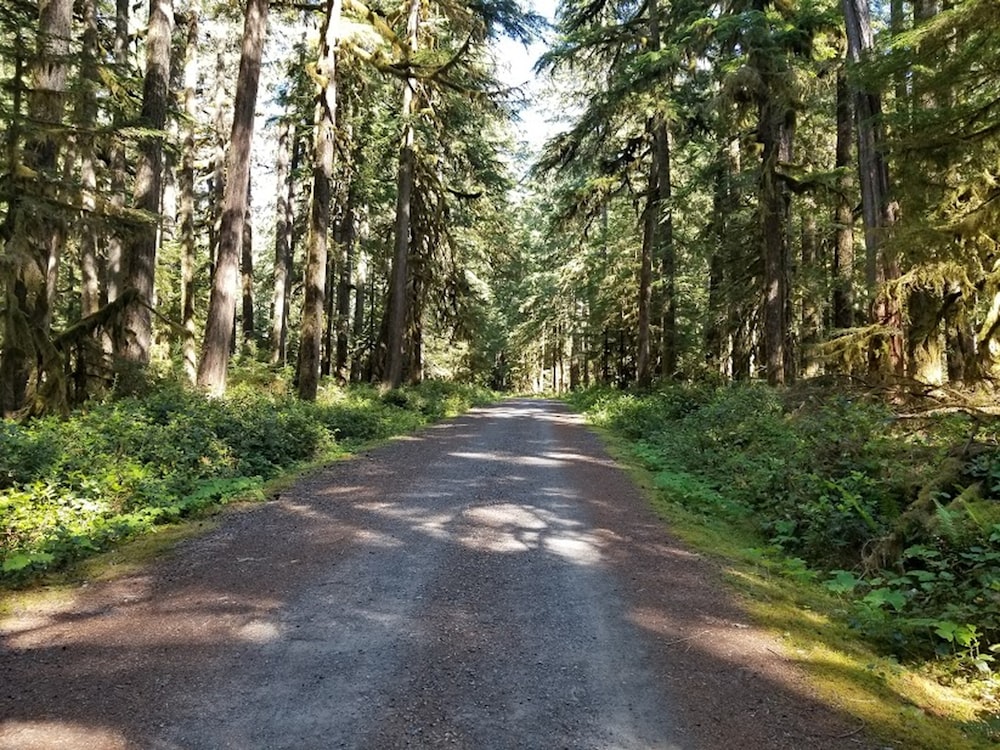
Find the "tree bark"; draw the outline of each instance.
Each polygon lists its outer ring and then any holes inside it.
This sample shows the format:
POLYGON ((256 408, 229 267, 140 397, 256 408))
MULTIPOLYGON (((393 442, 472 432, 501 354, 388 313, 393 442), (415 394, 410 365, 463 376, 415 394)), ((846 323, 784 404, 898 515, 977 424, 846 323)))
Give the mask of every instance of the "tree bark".
POLYGON ((789 161, 791 140, 794 124, 794 112, 782 105, 772 91, 765 91, 760 105, 758 139, 763 146, 760 189, 763 273, 763 341, 767 381, 772 385, 783 385, 787 379, 786 363, 789 322, 787 318, 788 284, 788 217, 790 206, 790 198, 778 168, 780 161, 789 161))
POLYGON ((179 222, 181 249, 181 290, 182 358, 185 375, 193 385, 197 379, 197 352, 195 318, 195 285, 196 251, 195 221, 196 137, 195 128, 197 114, 198 55, 197 50, 200 3, 195 2, 190 5, 187 17, 187 40, 185 58, 183 107, 185 116, 183 125, 181 165, 179 176, 179 222))
POLYGON ((256 334, 253 277, 253 228, 250 208, 251 200, 251 186, 248 183, 243 234, 241 244, 241 257, 240 261, 242 304, 241 326, 243 342, 243 346, 249 350, 253 347, 256 334))
POLYGON ((810 378, 821 374, 821 366, 816 349, 820 341, 822 326, 820 279, 821 269, 819 254, 818 233, 815 203, 808 198, 802 212, 801 261, 802 277, 806 282, 802 287, 801 334, 801 371, 804 377, 810 378))
MULTIPOLYGON (((899 265, 887 241, 897 212, 890 198, 890 179, 883 149, 881 95, 856 83, 853 87, 857 131, 859 172, 865 232, 866 258, 866 280, 870 297, 873 301, 871 318, 874 323, 884 326, 887 332, 873 346, 870 366, 874 370, 901 374, 904 362, 901 335, 902 319, 899 302, 878 289, 878 285, 899 277, 899 265)), ((874 47, 868 0, 842 0, 849 58, 854 65, 861 63, 874 47)))
POLYGON ((229 359, 233 336, 233 325, 238 284, 238 269, 249 197, 250 159, 255 111, 262 55, 267 24, 268 0, 247 0, 240 65, 233 111, 233 119, 216 270, 213 281, 197 379, 198 385, 214 395, 221 395, 225 391, 229 359))
POLYGON ((934 288, 915 287, 911 289, 908 298, 907 365, 909 375, 913 380, 932 385, 941 385, 944 381, 944 349, 939 329, 942 310, 941 297, 934 288))
MULTIPOLYGON (((54 132, 63 125, 69 67, 66 60, 70 45, 73 7, 72 0, 50 0, 39 4, 37 56, 31 67, 32 87, 28 97, 28 119, 34 125, 23 149, 23 165, 26 171, 38 176, 30 183, 16 185, 6 219, 11 237, 4 252, 10 259, 3 310, 3 348, 0 354, 0 412, 6 416, 21 410, 32 397, 32 380, 43 386, 43 372, 49 369, 54 376, 59 363, 51 361, 52 353, 43 351, 50 332, 52 312, 50 303, 54 290, 52 271, 59 258, 62 221, 56 212, 42 217, 37 210, 26 210, 22 205, 23 194, 33 194, 42 200, 55 202, 60 141, 54 132), (11 243, 21 251, 11 252, 11 243)), ((11 159, 12 174, 16 171, 16 157, 11 159)), ((14 83, 20 97, 20 79, 14 83)), ((16 141, 11 150, 16 153, 16 141)))
MULTIPOLYGON (((359 345, 364 335, 365 313, 365 307, 367 292, 367 259, 364 253, 360 253, 356 267, 356 271, 354 279, 355 293, 355 300, 353 322, 353 339, 355 343, 355 352, 351 360, 350 378, 352 382, 359 382, 365 378, 364 364, 366 360, 362 355, 359 345)), ((370 351, 367 358, 370 359, 370 351)))
POLYGON ((83 19, 83 52, 81 68, 82 88, 78 120, 81 130, 76 142, 80 161, 81 203, 84 222, 80 244, 81 301, 81 318, 95 313, 101 306, 100 273, 98 254, 99 237, 94 215, 96 205, 97 175, 95 164, 94 138, 85 129, 96 126, 98 113, 97 89, 100 84, 98 65, 99 57, 99 45, 96 0, 83 0, 81 7, 83 19))
POLYGON ((322 350, 323 320, 332 193, 332 178, 335 154, 336 80, 336 33, 341 11, 341 0, 328 0, 323 29, 323 41, 317 73, 321 81, 317 99, 314 143, 313 180, 305 277, 305 297, 303 309, 298 366, 298 394, 301 399, 311 401, 317 398, 322 350))
MULTIPOLYGON (((659 165, 655 156, 651 160, 648 174, 646 202, 643 215, 643 229, 638 282, 637 317, 638 323, 637 329, 636 372, 638 388, 648 389, 652 382, 651 337, 651 329, 652 283, 653 279, 652 268, 658 221, 658 175, 659 165)), ((651 134, 655 142, 655 124, 650 120, 647 124, 647 133, 651 134)))
POLYGON ((286 361, 288 317, 288 305, 290 292, 294 219, 293 205, 294 175, 298 154, 294 122, 289 116, 280 122, 279 130, 276 179, 277 189, 275 241, 274 286, 270 360, 272 364, 282 364, 286 361))
MULTIPOLYGON (((727 310, 726 328, 729 340, 729 370, 733 379, 737 381, 750 380, 758 304, 747 301, 758 296, 756 289, 751 290, 754 276, 759 274, 760 257, 758 252, 750 258, 740 238, 732 236, 733 230, 727 227, 724 246, 727 310)), ((726 151, 727 205, 734 210, 727 212, 726 224, 732 224, 731 218, 743 201, 740 182, 743 160, 743 145, 738 138, 731 138, 726 151)))
POLYGON ((979 379, 981 375, 976 354, 975 338, 968 313, 969 303, 963 290, 960 288, 949 295, 950 302, 947 306, 944 318, 946 322, 946 351, 949 382, 973 382, 979 379))
MULTIPOLYGON (((209 181, 210 220, 208 233, 210 264, 210 282, 214 283, 219 251, 226 179, 227 146, 226 135, 226 114, 230 101, 225 84, 227 77, 225 50, 220 50, 216 57, 215 84, 213 96, 213 124, 212 133, 214 140, 212 160, 212 175, 209 181)), ((232 126, 229 130, 231 135, 232 126)))
POLYGON ((123 322, 124 338, 118 342, 118 354, 127 361, 140 366, 148 365, 152 340, 152 325, 151 308, 154 303, 155 268, 163 171, 163 131, 166 125, 170 79, 171 37, 173 26, 173 0, 151 0, 146 45, 146 67, 140 123, 148 131, 140 140, 133 195, 133 206, 146 214, 146 222, 136 229, 126 246, 122 287, 138 292, 137 299, 125 309, 123 322))
POLYGON ((835 166, 839 173, 837 182, 836 205, 834 219, 834 238, 832 314, 833 326, 840 329, 848 329, 854 325, 854 244, 852 200, 854 185, 849 169, 852 153, 853 128, 852 123, 853 112, 845 71, 839 70, 837 77, 837 92, 835 166))
MULTIPOLYGON (((119 231, 112 231, 107 241, 107 257, 105 271, 105 290, 107 303, 113 302, 121 295, 122 285, 124 246, 123 238, 119 231)), ((114 139, 111 149, 110 164, 110 204, 112 213, 119 214, 124 207, 127 175, 125 146, 122 139, 114 139)), ((128 63, 129 28, 130 18, 130 0, 116 0, 115 32, 114 43, 114 62, 120 69, 124 69, 128 63)), ((121 110, 116 110, 112 121, 117 128, 123 126, 126 120, 121 110)), ((108 341, 107 348, 111 349, 114 342, 108 341)))
POLYGON ((729 165, 726 157, 724 145, 720 145, 715 158, 712 217, 710 223, 711 230, 715 245, 709 260, 709 279, 707 321, 705 332, 705 361, 712 369, 722 373, 726 372, 724 343, 725 300, 724 287, 726 280, 726 247, 728 243, 726 218, 731 209, 729 202, 729 165))
MULTIPOLYGON (((326 273, 325 277, 322 352, 320 373, 323 378, 330 377, 332 373, 335 353, 335 335, 338 286, 338 275, 340 256, 343 246, 343 228, 342 219, 333 218, 333 252, 328 252, 326 273)), ((338 212, 343 210, 343 206, 338 206, 338 212)))
POLYGON ((341 241, 342 253, 337 298, 336 335, 336 349, 334 373, 339 382, 344 383, 348 380, 348 365, 351 300, 351 295, 356 236, 356 226, 355 207, 358 199, 356 181, 352 180, 342 223, 341 241))
MULTIPOLYGON (((415 79, 406 79, 403 89, 402 108, 403 133, 398 165, 394 255, 390 275, 385 362, 382 378, 382 386, 397 389, 403 382, 405 353, 404 340, 407 318, 408 269, 411 240, 411 206, 415 167, 415 134, 412 120, 415 110, 415 91, 417 83, 415 79)), ((410 0, 407 28, 410 57, 417 52, 420 0, 410 0)))

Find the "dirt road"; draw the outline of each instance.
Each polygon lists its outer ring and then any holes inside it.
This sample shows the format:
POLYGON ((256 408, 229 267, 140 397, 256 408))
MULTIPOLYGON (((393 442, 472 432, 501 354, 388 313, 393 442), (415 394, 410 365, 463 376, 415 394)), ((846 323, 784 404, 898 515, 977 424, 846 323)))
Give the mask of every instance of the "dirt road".
POLYGON ((334 466, 307 479, 275 501, 234 513, 217 530, 184 544, 139 575, 81 588, 73 603, 46 611, 20 611, 0 628, 0 749, 64 748, 242 749, 406 748, 660 750, 871 747, 853 722, 818 704, 777 645, 755 630, 721 591, 714 567, 672 541, 635 489, 576 417, 554 402, 517 400, 486 408, 334 466))

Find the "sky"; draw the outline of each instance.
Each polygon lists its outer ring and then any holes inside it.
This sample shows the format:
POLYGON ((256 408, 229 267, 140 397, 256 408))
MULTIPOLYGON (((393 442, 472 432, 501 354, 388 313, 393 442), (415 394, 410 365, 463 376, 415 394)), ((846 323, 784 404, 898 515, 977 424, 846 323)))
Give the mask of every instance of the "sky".
MULTIPOLYGON (((547 113, 541 81, 537 80, 533 69, 538 59, 548 49, 545 41, 537 40, 527 48, 519 42, 504 37, 497 45, 497 56, 501 78, 508 85, 522 87, 529 100, 520 115, 520 121, 515 125, 519 139, 525 142, 533 152, 537 152, 545 141, 558 130, 558 125, 549 121, 551 115, 547 113)), ((554 19, 557 0, 528 0, 525 5, 550 21, 554 19)))

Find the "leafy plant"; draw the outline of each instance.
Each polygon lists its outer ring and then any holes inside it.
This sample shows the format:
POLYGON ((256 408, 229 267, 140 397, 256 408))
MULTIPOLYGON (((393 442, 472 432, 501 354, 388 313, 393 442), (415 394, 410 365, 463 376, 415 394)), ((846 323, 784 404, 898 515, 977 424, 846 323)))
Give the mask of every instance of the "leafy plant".
POLYGON ((214 400, 169 383, 149 388, 142 396, 95 402, 65 420, 46 418, 26 424, 0 422, 0 580, 18 582, 152 529, 158 524, 173 522, 240 495, 262 497, 263 482, 298 464, 340 451, 342 446, 409 431, 433 419, 488 400, 492 394, 480 388, 434 383, 408 388, 399 399, 384 399, 373 387, 326 388, 315 405, 292 399, 284 388, 253 385, 235 385, 226 399, 214 400))
POLYGON ((778 567, 791 577, 831 576, 826 587, 845 598, 854 628, 889 652, 911 658, 947 657, 959 671, 993 669, 994 649, 1000 641, 1000 505, 991 499, 1000 489, 1000 427, 974 427, 983 442, 965 462, 954 459, 958 448, 969 451, 969 423, 950 414, 936 421, 900 422, 885 404, 826 390, 778 391, 759 385, 713 386, 670 383, 654 394, 632 394, 598 389, 571 397, 593 420, 629 440, 638 459, 652 472, 663 498, 712 519, 754 521, 761 536, 761 554, 782 559, 778 567))

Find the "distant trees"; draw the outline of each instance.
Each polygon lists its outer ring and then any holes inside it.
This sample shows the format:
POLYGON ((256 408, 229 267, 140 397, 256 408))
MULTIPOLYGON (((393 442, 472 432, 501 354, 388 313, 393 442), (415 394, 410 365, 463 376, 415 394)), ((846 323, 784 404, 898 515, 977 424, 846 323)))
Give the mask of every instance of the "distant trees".
POLYGON ((295 361, 300 396, 314 399, 321 374, 381 380, 392 387, 427 372, 470 374, 475 327, 468 316, 484 302, 488 290, 467 282, 490 254, 472 216, 499 212, 509 182, 499 157, 508 110, 487 53, 487 40, 503 33, 525 36, 538 21, 512 2, 349 5, 270 13, 274 42, 265 48, 269 1, 247 0, 242 33, 230 6, 210 0, 153 0, 137 34, 126 1, 81 0, 76 18, 70 0, 16 0, 0 8, 0 131, 4 134, 0 213, 3 230, 0 407, 7 416, 61 408, 109 387, 140 388, 148 370, 176 369, 212 393, 222 393, 233 356, 261 356, 276 365, 295 361), (263 109, 280 110, 256 141, 250 138, 263 109), (273 321, 259 325, 255 300, 266 298, 273 321), (276 214, 252 209, 250 194, 265 198, 276 214), (260 75, 276 99, 256 99, 260 75), (397 184, 385 178, 402 162, 406 178, 397 184), (236 328, 243 330, 241 353, 236 354, 236 328), (243 45, 239 61, 228 51, 243 45), (269 70, 286 72, 281 82, 269 70))
MULTIPOLYGON (((539 164, 536 200, 552 205, 548 232, 532 241, 557 275, 579 280, 564 292, 564 322, 514 313, 519 328, 545 331, 547 343, 562 327, 584 330, 583 340, 553 344, 542 370, 529 349, 519 355, 525 370, 540 373, 567 354, 585 359, 576 368, 606 381, 649 385, 652 375, 693 375, 706 369, 728 378, 764 377, 774 385, 824 372, 909 382, 977 381, 997 367, 994 197, 1000 84, 989 72, 1000 45, 983 0, 963 0, 945 5, 917 0, 869 7, 868 0, 619 3, 614 0, 562 7, 557 40, 543 64, 576 89, 563 88, 578 113, 563 134, 553 138, 539 164), (622 285, 611 298, 596 274, 579 277, 591 257, 622 285), (864 257, 855 263, 855 237, 864 238, 864 257)), ((549 388, 569 383, 557 374, 540 378, 549 388)), ((527 277, 521 300, 535 299, 527 277)))
POLYGON ((294 10, 250 0, 244 19, 214 0, 153 0, 139 22, 123 0, 56 1, 13 0, 0 7, 0 125, 2 131, 0 405, 5 416, 57 410, 109 388, 139 388, 149 372, 176 372, 219 394, 232 361, 248 357, 295 370, 298 393, 313 399, 323 377, 369 380, 390 388, 431 375, 561 389, 598 381, 627 385, 704 373, 735 380, 761 376, 776 384, 825 372, 936 383, 994 377, 1000 352, 1000 285, 996 261, 1000 41, 988 0, 869 4, 864 0, 594 2, 563 5, 553 46, 540 65, 562 89, 569 127, 549 143, 529 180, 511 192, 511 94, 498 83, 489 45, 499 35, 527 38, 539 22, 512 1, 334 3, 294 10), (263 96, 253 95, 258 55, 263 96))

